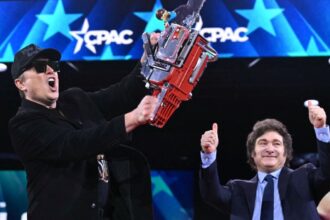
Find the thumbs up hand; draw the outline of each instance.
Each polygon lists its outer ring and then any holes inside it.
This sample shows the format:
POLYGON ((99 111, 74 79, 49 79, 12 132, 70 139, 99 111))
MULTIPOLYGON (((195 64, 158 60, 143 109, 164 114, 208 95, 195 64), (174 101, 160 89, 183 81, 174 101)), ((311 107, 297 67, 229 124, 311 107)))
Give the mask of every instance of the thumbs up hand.
POLYGON ((204 133, 201 137, 201 147, 203 152, 206 153, 210 153, 214 152, 217 148, 219 142, 218 135, 218 127, 217 123, 213 123, 212 128, 212 130, 209 130, 205 132, 204 133))

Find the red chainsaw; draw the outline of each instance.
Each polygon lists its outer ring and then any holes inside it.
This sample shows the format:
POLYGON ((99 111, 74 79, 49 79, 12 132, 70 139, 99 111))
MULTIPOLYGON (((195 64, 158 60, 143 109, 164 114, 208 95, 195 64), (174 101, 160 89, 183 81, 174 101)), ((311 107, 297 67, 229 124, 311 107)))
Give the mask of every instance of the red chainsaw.
POLYGON ((141 74, 146 78, 146 87, 153 89, 152 95, 158 98, 158 103, 154 114, 154 118, 149 121, 151 125, 162 128, 175 111, 180 105, 182 101, 188 101, 192 96, 192 91, 196 86, 208 63, 216 60, 218 56, 217 52, 210 46, 209 42, 194 29, 192 27, 200 17, 199 12, 206 0, 189 0, 186 5, 181 5, 172 12, 169 12, 164 9, 157 10, 156 17, 164 21, 165 30, 161 32, 156 45, 150 44, 150 37, 148 33, 144 33, 142 37, 146 53, 146 57, 145 61, 142 65, 141 74))

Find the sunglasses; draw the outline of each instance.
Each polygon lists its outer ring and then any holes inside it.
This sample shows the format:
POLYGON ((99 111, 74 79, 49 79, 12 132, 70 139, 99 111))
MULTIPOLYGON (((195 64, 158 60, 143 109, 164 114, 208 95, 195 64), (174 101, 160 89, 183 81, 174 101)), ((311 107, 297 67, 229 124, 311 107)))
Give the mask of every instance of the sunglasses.
POLYGON ((22 71, 24 71, 33 67, 34 67, 37 73, 45 73, 47 69, 47 65, 48 66, 52 68, 54 72, 60 72, 60 68, 59 61, 35 61, 33 62, 22 71))

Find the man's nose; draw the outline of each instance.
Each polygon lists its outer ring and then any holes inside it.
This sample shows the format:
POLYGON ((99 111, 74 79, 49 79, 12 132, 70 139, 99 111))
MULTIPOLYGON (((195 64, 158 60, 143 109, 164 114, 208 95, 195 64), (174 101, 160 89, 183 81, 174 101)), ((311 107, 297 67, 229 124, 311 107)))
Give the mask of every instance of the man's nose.
POLYGON ((273 152, 275 147, 274 144, 270 143, 268 143, 267 146, 266 150, 269 152, 273 152))
POLYGON ((51 67, 47 65, 46 70, 46 74, 49 75, 54 73, 54 71, 51 67))

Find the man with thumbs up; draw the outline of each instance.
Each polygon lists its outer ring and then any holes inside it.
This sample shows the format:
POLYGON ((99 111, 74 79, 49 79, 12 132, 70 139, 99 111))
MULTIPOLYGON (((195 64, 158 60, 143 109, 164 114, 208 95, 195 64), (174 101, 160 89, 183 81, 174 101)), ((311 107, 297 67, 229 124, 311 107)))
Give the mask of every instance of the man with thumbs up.
POLYGON ((314 105, 310 102, 308 105, 309 119, 314 128, 317 139, 320 167, 318 168, 311 164, 307 164, 295 170, 288 168, 288 165, 292 157, 292 139, 284 124, 275 119, 265 119, 256 123, 247 138, 247 149, 248 163, 258 173, 251 180, 231 180, 225 185, 221 185, 218 174, 216 158, 216 154, 219 141, 218 138, 218 125, 214 123, 211 130, 205 132, 201 138, 201 154, 200 187, 202 198, 208 203, 221 211, 230 215, 232 220, 252 219, 253 220, 262 219, 277 220, 290 219, 309 220, 320 219, 317 212, 316 203, 330 188, 330 134, 329 127, 326 123, 326 114, 323 108, 314 105))

